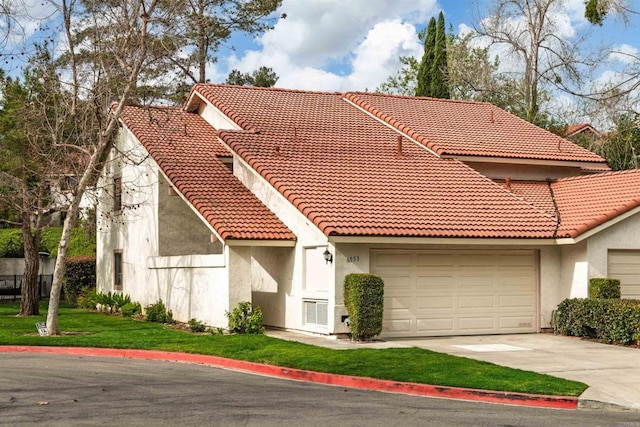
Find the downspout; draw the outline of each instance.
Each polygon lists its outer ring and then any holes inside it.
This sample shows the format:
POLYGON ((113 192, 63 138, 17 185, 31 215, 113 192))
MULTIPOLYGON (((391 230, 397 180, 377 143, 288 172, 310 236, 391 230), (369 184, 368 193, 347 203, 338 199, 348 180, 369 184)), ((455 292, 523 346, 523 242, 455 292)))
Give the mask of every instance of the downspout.
POLYGON ((551 185, 551 179, 547 179, 547 182, 549 190, 555 211, 557 220, 554 232, 553 233, 553 239, 556 239, 558 230, 561 222, 561 218, 554 192, 551 185))

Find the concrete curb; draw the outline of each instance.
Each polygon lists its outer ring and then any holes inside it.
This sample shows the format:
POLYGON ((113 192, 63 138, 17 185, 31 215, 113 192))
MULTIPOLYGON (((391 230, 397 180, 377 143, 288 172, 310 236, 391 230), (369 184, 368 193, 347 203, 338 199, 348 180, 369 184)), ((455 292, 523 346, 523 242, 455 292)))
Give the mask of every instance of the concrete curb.
POLYGON ((574 397, 538 395, 430 385, 348 376, 295 369, 206 355, 144 350, 101 348, 29 346, 0 346, 0 352, 11 353, 29 353, 86 356, 112 357, 192 363, 258 374, 285 379, 304 381, 344 387, 373 390, 438 398, 442 398, 511 405, 575 410, 578 409, 578 398, 574 397))

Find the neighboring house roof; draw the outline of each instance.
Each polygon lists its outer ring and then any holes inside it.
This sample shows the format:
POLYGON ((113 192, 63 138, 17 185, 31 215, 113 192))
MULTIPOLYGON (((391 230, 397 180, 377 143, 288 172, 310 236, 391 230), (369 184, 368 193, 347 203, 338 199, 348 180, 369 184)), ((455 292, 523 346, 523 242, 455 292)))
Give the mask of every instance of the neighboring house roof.
POLYGON ((197 114, 189 113, 177 108, 137 107, 129 106, 124 108, 121 119, 124 124, 142 144, 163 172, 175 187, 189 202, 211 225, 222 239, 294 240, 295 236, 274 214, 234 177, 231 171, 217 157, 231 155, 219 142, 215 130, 197 114))
POLYGON ((575 124, 567 126, 565 133, 565 137, 569 138, 570 137, 583 133, 588 133, 592 137, 598 138, 601 137, 601 133, 597 130, 589 123, 582 123, 580 124, 575 124))
POLYGON ((469 101, 455 101, 442 99, 392 96, 366 93, 347 93, 345 98, 387 123, 411 136, 439 155, 467 156, 589 162, 600 163, 606 166, 606 160, 601 157, 554 134, 540 128, 488 103, 469 101))

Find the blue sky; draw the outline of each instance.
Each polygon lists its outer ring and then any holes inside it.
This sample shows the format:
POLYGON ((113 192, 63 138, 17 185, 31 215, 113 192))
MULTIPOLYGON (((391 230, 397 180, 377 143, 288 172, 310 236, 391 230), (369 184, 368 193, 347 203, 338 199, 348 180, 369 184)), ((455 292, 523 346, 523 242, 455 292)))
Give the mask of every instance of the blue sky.
MULTIPOLYGON (((277 22, 274 29, 253 40, 246 38, 234 38, 235 52, 221 52, 219 60, 209 71, 211 82, 223 81, 230 69, 237 68, 243 71, 250 71, 264 65, 272 67, 280 77, 277 86, 291 88, 318 90, 355 90, 374 89, 400 66, 397 58, 401 55, 413 55, 419 58, 423 51, 417 36, 431 16, 444 12, 447 25, 451 24, 455 33, 467 31, 481 19, 486 18, 491 0, 396 0, 284 0, 280 12, 287 13, 287 18, 277 22)), ((559 23, 560 37, 576 38, 588 31, 586 48, 599 50, 603 47, 618 47, 639 57, 640 50, 640 16, 634 15, 628 26, 615 16, 607 19, 602 27, 590 25, 584 18, 584 0, 565 0, 554 14, 559 23)), ((622 61, 611 60, 595 77, 599 77, 607 70, 619 69, 622 61)), ((640 10, 640 1, 630 0, 630 6, 640 10)))

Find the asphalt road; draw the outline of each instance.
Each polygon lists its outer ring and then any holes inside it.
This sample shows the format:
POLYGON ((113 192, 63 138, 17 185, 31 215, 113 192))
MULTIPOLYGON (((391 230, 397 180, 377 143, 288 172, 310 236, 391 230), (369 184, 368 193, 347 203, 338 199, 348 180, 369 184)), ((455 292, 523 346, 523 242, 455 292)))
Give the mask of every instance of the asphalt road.
POLYGON ((501 426, 640 426, 640 413, 552 410, 455 401, 350 389, 276 379, 203 366, 178 363, 110 358, 0 353, 0 425, 23 426, 35 425, 72 426, 78 425, 123 426, 151 425, 176 426, 336 426, 455 426, 466 425, 501 426))

